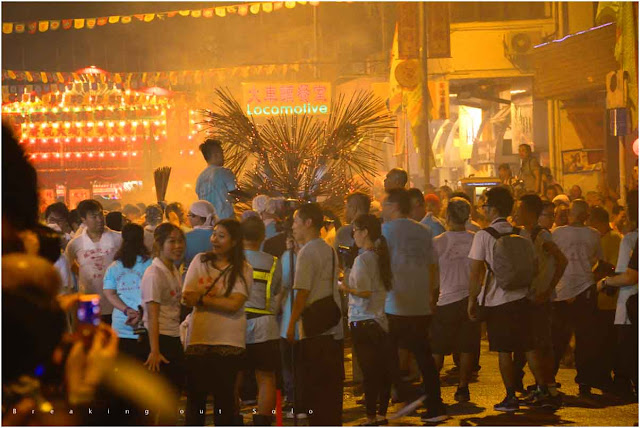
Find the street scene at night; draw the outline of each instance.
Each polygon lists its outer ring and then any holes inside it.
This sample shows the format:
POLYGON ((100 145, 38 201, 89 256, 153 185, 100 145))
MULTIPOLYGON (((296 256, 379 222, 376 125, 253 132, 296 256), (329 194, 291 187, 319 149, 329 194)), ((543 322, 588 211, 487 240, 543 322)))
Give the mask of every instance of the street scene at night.
POLYGON ((234 2, 55 2, 3 1, 2 8, 2 425, 24 426, 638 426, 638 2, 456 2, 288 1, 234 2))

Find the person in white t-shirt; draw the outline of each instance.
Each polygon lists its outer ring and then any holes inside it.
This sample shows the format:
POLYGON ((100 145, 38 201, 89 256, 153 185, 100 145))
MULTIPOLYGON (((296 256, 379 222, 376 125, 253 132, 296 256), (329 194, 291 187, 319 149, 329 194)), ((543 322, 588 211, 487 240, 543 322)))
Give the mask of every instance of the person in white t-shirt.
POLYGON ((107 268, 113 261, 116 251, 120 248, 122 241, 120 233, 108 229, 105 225, 105 220, 101 204, 95 200, 83 200, 78 206, 78 211, 86 227, 80 234, 71 240, 67 246, 65 254, 73 272, 78 276, 78 289, 80 293, 95 294, 100 295, 100 304, 102 321, 111 324, 112 305, 103 295, 103 279, 107 268))
POLYGON ((149 345, 149 353, 145 364, 150 370, 159 372, 167 378, 172 386, 179 392, 184 382, 183 353, 179 335, 180 315, 180 304, 182 284, 181 276, 174 263, 183 258, 185 246, 184 234, 179 227, 169 223, 163 223, 157 227, 154 233, 154 258, 152 264, 146 269, 140 284, 142 300, 144 306, 143 317, 144 324, 148 332, 149 345))
POLYGON ((253 270, 247 262, 243 249, 243 237, 241 223, 232 219, 223 219, 215 224, 211 237, 212 251, 195 255, 187 271, 183 293, 183 303, 189 307, 193 307, 186 340, 187 376, 187 396, 186 425, 204 425, 207 396, 212 392, 214 397, 214 421, 216 426, 236 425, 242 417, 236 413, 235 396, 235 381, 245 355, 247 322, 244 307, 253 283, 253 270))
POLYGON ((391 392, 392 372, 392 349, 388 334, 388 323, 384 311, 386 294, 392 285, 392 274, 388 249, 385 239, 382 235, 380 222, 375 216, 368 214, 357 216, 353 223, 353 233, 355 244, 363 250, 355 259, 350 275, 349 285, 343 284, 340 288, 349 295, 349 304, 348 317, 355 353, 363 372, 367 422, 363 425, 374 426, 386 423, 386 416, 391 392))
POLYGON ((594 333, 597 302, 597 293, 594 275, 592 269, 599 259, 603 258, 599 232, 585 225, 588 215, 589 206, 584 200, 576 199, 571 204, 569 212, 569 225, 557 227, 552 233, 553 239, 568 260, 568 265, 556 288, 556 297, 553 304, 552 335, 555 360, 555 375, 558 369, 560 361, 573 333, 575 333, 576 382, 579 386, 580 395, 586 398, 591 396, 591 387, 597 387, 599 380, 597 342, 597 337, 594 333))
MULTIPOLYGON (((490 350, 499 353, 499 366, 506 392, 505 400, 493 406, 496 411, 512 412, 519 410, 519 402, 516 396, 516 378, 512 354, 516 352, 524 352, 530 354, 533 349, 533 337, 531 325, 531 313, 530 302, 527 298, 528 287, 506 290, 497 285, 496 276, 485 270, 485 265, 493 269, 494 259, 494 247, 497 241, 488 230, 484 229, 475 234, 469 257, 472 261, 470 280, 470 289, 468 313, 472 320, 478 320, 479 301, 484 302, 489 340, 490 350)), ((506 218, 511 215, 514 203, 510 191, 503 187, 494 187, 487 191, 485 203, 482 208, 491 228, 500 234, 512 233, 514 229, 506 218)))
POLYGON ((480 345, 480 323, 470 320, 467 313, 469 290, 469 279, 471 262, 468 256, 475 234, 466 230, 466 224, 470 215, 471 207, 468 201, 458 196, 449 200, 446 211, 448 230, 433 239, 435 257, 438 261, 439 273, 439 287, 433 287, 434 294, 439 290, 438 295, 431 297, 437 304, 431 327, 432 352, 438 372, 443 368, 444 356, 456 352, 460 353, 460 379, 454 397, 456 401, 465 402, 470 400, 468 384, 475 364, 475 355, 480 345))
POLYGON ((295 213, 292 229, 294 239, 302 246, 297 256, 294 280, 295 299, 287 331, 287 340, 293 344, 297 330, 300 338, 295 354, 296 374, 302 376, 299 382, 301 393, 308 408, 310 425, 319 426, 326 425, 331 426, 342 425, 343 352, 340 340, 343 336, 343 324, 340 317, 335 326, 316 336, 309 337, 300 321, 304 310, 317 301, 326 297, 332 296, 336 305, 340 308, 340 295, 337 283, 338 260, 334 250, 320 236, 320 231, 324 224, 323 211, 317 203, 303 204, 295 213))
MULTIPOLYGON (((637 299, 638 291, 637 280, 629 286, 623 279, 622 275, 612 278, 605 278, 598 283, 598 290, 602 291, 604 287, 619 287, 618 297, 614 322, 617 332, 616 355, 616 371, 614 381, 614 387, 617 394, 624 397, 637 398, 638 366, 638 326, 633 324, 627 309, 627 304, 632 297, 637 299)), ((628 266, 632 260, 634 248, 638 246, 638 231, 637 227, 638 211, 638 190, 633 190, 627 193, 627 208, 628 217, 636 228, 624 235, 623 239, 620 244, 619 255, 616 268, 616 274, 624 274, 629 272, 628 266)))

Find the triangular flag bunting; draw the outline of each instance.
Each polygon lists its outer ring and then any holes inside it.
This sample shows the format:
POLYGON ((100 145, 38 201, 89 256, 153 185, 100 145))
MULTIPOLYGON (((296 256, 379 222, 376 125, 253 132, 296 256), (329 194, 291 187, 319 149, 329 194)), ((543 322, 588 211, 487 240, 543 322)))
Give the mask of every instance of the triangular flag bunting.
POLYGON ((15 26, 15 32, 18 33, 24 33, 25 29, 26 28, 24 23, 16 23, 15 26))
POLYGON ((13 23, 3 23, 2 28, 3 33, 6 34, 11 34, 13 31, 13 23))
POLYGON ((192 10, 191 12, 191 16, 195 18, 197 18, 201 17, 202 13, 202 10, 192 10))
POLYGON ((238 15, 242 16, 246 16, 248 13, 248 6, 246 5, 239 5, 238 8, 238 15))
POLYGON ((35 22, 29 22, 28 25, 28 33, 31 34, 35 34, 37 30, 37 22, 33 21, 35 22))
POLYGON ((72 28, 73 24, 73 19, 64 19, 66 20, 62 20, 62 25, 63 29, 67 30, 71 28, 72 28))
POLYGON ((130 16, 123 16, 121 19, 121 23, 124 24, 128 24, 132 22, 132 17, 130 16))
POLYGON ((203 12, 203 16, 206 18, 210 18, 212 17, 214 13, 214 9, 212 8, 208 8, 210 9, 204 9, 203 12))
POLYGON ((139 20, 142 21, 144 20, 145 15, 143 14, 135 14, 134 17, 139 20))
POLYGON ((153 13, 149 13, 151 14, 145 14, 144 17, 144 22, 151 22, 155 18, 155 14, 153 13))
POLYGON ((108 22, 111 24, 115 24, 119 22, 120 20, 120 16, 111 16, 108 18, 108 22))
POLYGON ((58 20, 53 20, 55 21, 50 21, 50 30, 55 31, 59 29, 61 24, 62 23, 58 20))
POLYGON ((250 4, 249 8, 252 14, 258 14, 260 11, 260 6, 262 5, 258 4, 260 3, 250 4))
POLYGON ((96 26, 97 20, 96 18, 89 18, 86 20, 87 28, 92 29, 96 26))
POLYGON ((167 12, 167 16, 170 18, 175 17, 178 13, 178 11, 169 11, 171 12, 167 12))
POLYGON ((43 83, 47 83, 48 81, 47 73, 45 72, 41 72, 40 75, 41 75, 41 79, 43 83))
POLYGON ((226 15, 226 8, 224 7, 219 7, 215 8, 215 14, 219 17, 225 17, 226 15))
POLYGON ((179 14, 182 16, 186 17, 190 15, 191 11, 189 10, 181 10, 180 9, 179 14))
POLYGON ((103 26, 107 24, 108 20, 108 18, 106 17, 101 17, 97 19, 97 25, 99 26, 103 26))
POLYGON ((273 8, 273 4, 270 2, 266 2, 268 3, 262 3, 262 9, 265 13, 269 13, 272 12, 273 8))
POLYGON ((76 29, 80 29, 84 28, 85 23, 85 19, 74 19, 74 28, 76 29))

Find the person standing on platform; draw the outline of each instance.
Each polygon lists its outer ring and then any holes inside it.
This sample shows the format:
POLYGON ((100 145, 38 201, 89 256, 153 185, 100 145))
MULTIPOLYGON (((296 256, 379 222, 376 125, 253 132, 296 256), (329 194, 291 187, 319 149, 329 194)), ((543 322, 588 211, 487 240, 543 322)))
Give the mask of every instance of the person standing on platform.
POLYGON ((229 193, 236 194, 239 192, 235 175, 230 169, 224 167, 224 153, 220 141, 212 139, 208 139, 199 146, 199 147, 208 165, 206 169, 202 171, 197 180, 195 189, 199 199, 209 201, 214 207, 219 219, 235 218, 233 205, 229 201, 229 193))

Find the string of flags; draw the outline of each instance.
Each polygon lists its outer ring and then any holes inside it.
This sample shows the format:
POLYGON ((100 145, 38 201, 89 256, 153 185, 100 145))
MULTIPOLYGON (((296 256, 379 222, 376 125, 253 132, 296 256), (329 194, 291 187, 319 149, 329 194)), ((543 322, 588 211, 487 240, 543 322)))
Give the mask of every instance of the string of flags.
POLYGON ((275 76, 294 79, 299 73, 308 74, 313 72, 315 66, 311 64, 279 64, 244 66, 213 69, 176 71, 148 72, 120 72, 95 74, 91 73, 64 72, 2 70, 2 103, 18 101, 17 97, 27 93, 40 95, 44 93, 59 91, 63 93, 67 85, 79 81, 90 89, 97 85, 104 84, 116 84, 118 88, 136 90, 141 88, 158 86, 170 90, 183 90, 191 86, 195 85, 202 89, 211 88, 231 78, 243 79, 252 76, 275 76))
POLYGON ((250 14, 269 13, 283 9, 293 9, 297 4, 304 5, 318 6, 318 1, 283 1, 278 2, 271 2, 249 3, 237 5, 223 6, 201 9, 192 9, 129 15, 122 16, 118 15, 102 17, 53 20, 45 20, 25 22, 2 22, 2 30, 3 34, 30 34, 43 33, 48 31, 69 30, 92 29, 96 27, 102 27, 108 24, 128 24, 132 22, 142 22, 149 23, 156 19, 163 20, 177 16, 197 18, 223 18, 231 15, 246 16, 250 14))

